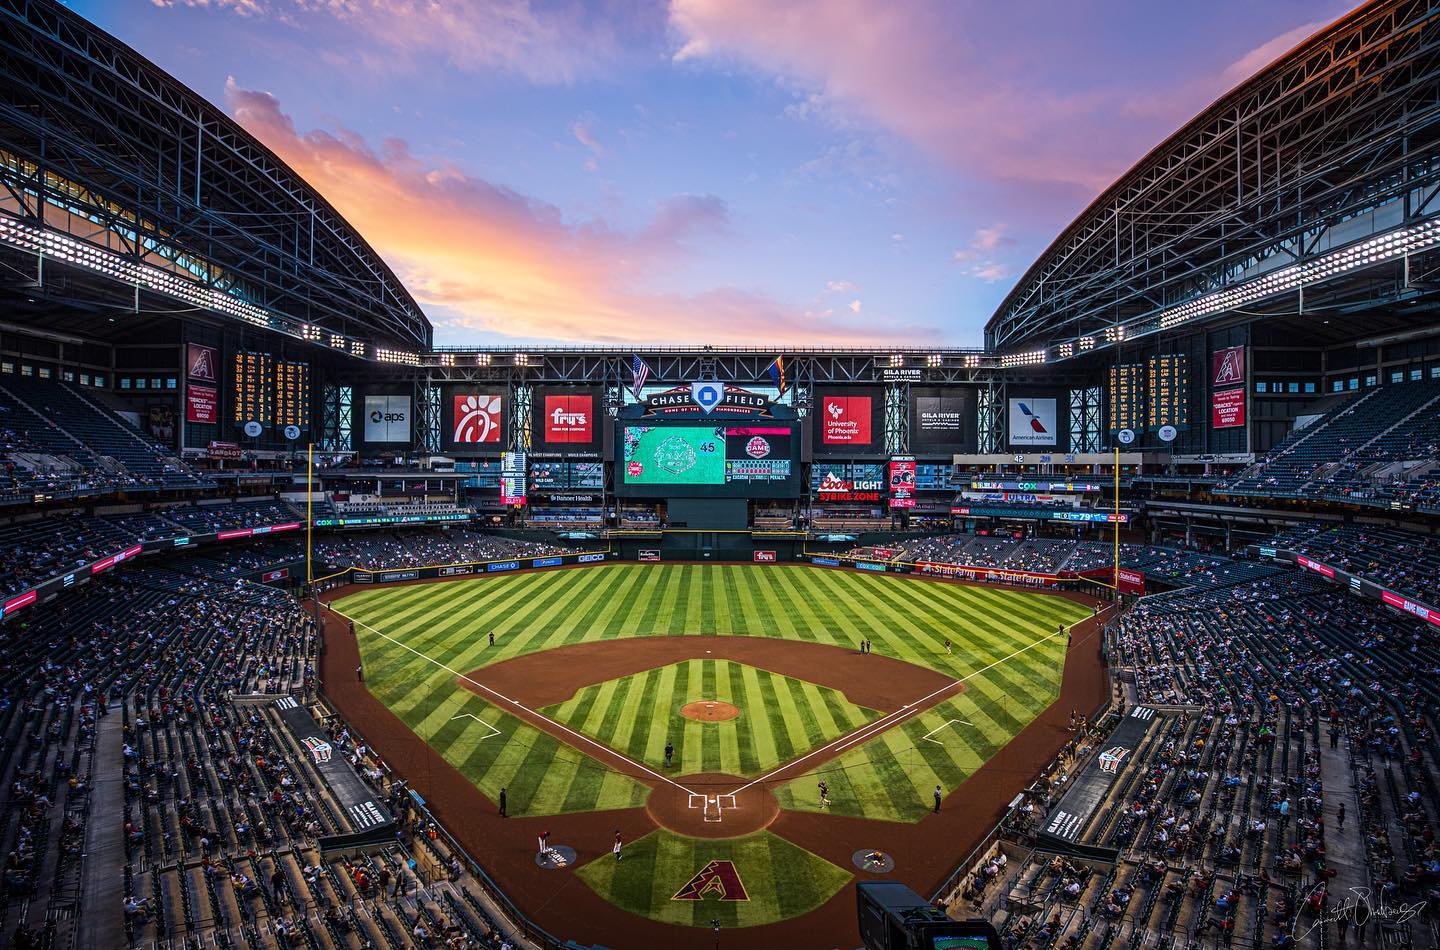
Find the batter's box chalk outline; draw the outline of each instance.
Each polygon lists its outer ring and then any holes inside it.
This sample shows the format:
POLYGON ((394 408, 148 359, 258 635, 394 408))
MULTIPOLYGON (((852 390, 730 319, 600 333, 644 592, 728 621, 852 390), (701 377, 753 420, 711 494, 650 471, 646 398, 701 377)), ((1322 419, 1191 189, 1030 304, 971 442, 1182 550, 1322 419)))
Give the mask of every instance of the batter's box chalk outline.
POLYGON ((930 741, 936 744, 945 745, 940 740, 932 738, 936 733, 951 726, 956 724, 970 726, 974 724, 966 720, 950 719, 940 726, 923 736, 921 740, 930 741))
POLYGON ((479 742, 489 738, 502 735, 502 733, 492 725, 483 721, 473 714, 467 713, 463 713, 456 716, 452 717, 451 721, 465 718, 469 718, 490 730, 489 734, 480 737, 479 742))
POLYGON ((698 807, 703 809, 703 822, 721 822, 723 818, 723 811, 727 808, 733 809, 737 807, 735 794, 712 795, 690 792, 688 796, 687 804, 690 809, 694 809, 698 807))

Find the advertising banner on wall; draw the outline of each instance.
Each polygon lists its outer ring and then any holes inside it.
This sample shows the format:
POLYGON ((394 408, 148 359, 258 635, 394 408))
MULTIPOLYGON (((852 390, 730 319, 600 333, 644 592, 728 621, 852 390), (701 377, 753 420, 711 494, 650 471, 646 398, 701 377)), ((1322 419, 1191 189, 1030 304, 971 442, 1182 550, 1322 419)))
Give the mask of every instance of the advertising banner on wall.
POLYGON ((187 376, 191 379, 213 382, 218 382, 217 366, 217 352, 214 348, 188 342, 186 346, 186 358, 187 376))
POLYGON ((408 444, 410 440, 411 424, 411 397, 407 395, 365 395, 363 405, 363 441, 369 443, 408 444))
POLYGON ((975 451, 977 440, 976 400, 972 392, 965 390, 935 390, 915 391, 913 399, 910 441, 912 449, 933 449, 947 453, 975 451))
POLYGON ((1009 399, 1009 424, 1010 444, 1014 446, 1053 446, 1057 444, 1058 423, 1057 412, 1057 399, 1026 397, 1009 399))
POLYGON ((496 392, 459 391, 448 394, 448 416, 445 427, 450 445, 461 447, 489 445, 498 449, 503 441, 504 421, 503 415, 504 397, 496 392))
POLYGON ((566 388, 562 389, 537 389, 531 398, 534 409, 531 429, 534 449, 538 452, 581 453, 598 453, 601 448, 603 432, 602 428, 603 406, 600 391, 593 389, 566 388))
POLYGON ((1217 429, 1243 427, 1246 423, 1246 388, 1242 387, 1219 391, 1212 393, 1212 414, 1211 421, 1212 427, 1217 429))
POLYGON ((915 494, 916 488, 916 460, 911 456, 896 456, 889 462, 889 479, 890 499, 889 504, 891 508, 913 508, 916 504, 915 494))
POLYGON ((816 468, 820 476, 816 490, 822 502, 839 503, 879 503, 885 491, 885 473, 882 465, 831 463, 817 463, 816 468))
POLYGON ((872 398, 868 396, 849 396, 827 395, 822 397, 820 429, 822 445, 845 447, 869 446, 873 443, 872 426, 872 398))
POLYGON ((186 422, 212 424, 219 422, 218 391, 214 386, 197 385, 192 383, 186 387, 186 422))
POLYGON ((812 443, 816 453, 835 455, 875 454, 882 451, 884 429, 883 420, 883 393, 877 389, 852 388, 846 389, 820 390, 816 395, 813 422, 814 433, 812 443))

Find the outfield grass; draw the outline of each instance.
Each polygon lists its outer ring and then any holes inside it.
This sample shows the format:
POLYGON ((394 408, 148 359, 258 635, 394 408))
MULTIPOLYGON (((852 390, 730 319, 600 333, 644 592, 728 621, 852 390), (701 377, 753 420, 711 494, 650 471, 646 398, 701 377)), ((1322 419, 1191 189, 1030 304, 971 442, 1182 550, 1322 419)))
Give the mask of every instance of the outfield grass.
POLYGON ((592 889, 615 904, 636 914, 669 923, 708 928, 717 917, 725 929, 772 923, 808 912, 824 903, 851 879, 853 874, 767 831, 732 839, 694 839, 661 829, 625 845, 619 862, 608 853, 579 868, 576 873, 592 889), (730 860, 744 885, 747 901, 723 900, 711 892, 699 901, 674 900, 675 894, 713 860, 730 860))
POLYGON ((879 712, 852 704, 838 691, 728 660, 695 659, 585 687, 567 702, 540 710, 543 714, 636 760, 659 768, 667 739, 674 743, 675 774, 714 773, 755 776, 852 731, 880 716, 879 712), (708 724, 683 718, 680 711, 687 702, 714 699, 738 706, 741 715, 732 720, 708 724))
MULTIPOLYGON (((930 788, 939 783, 946 795, 1054 699, 1063 667, 1064 637, 1035 644, 1090 612, 1062 598, 1000 588, 968 587, 798 566, 617 564, 591 568, 479 578, 359 591, 336 602, 338 610, 355 619, 369 690, 492 799, 506 786, 513 814, 544 814, 632 807, 643 803, 647 790, 457 686, 454 676, 508 658, 569 644, 622 637, 737 634, 805 640, 851 648, 865 637, 877 652, 968 680, 966 693, 902 727, 885 732, 827 765, 834 810, 897 821, 919 817, 912 796, 928 807, 930 788), (920 738, 948 717, 976 722, 977 734, 938 744, 920 738), (500 733, 467 718, 453 718, 468 712, 500 733), (953 657, 943 650, 947 637, 956 645, 953 657), (496 648, 487 647, 487 633, 497 633, 496 648)), ((780 790, 785 807, 806 808, 813 804, 815 776, 805 776, 780 790)))

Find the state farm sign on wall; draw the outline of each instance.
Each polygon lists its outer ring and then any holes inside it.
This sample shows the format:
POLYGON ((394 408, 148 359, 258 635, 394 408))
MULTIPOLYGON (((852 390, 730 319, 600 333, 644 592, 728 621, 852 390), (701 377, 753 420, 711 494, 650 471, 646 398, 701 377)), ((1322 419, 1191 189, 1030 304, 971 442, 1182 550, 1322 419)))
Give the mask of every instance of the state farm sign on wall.
POLYGON ((593 441, 594 396, 590 395, 546 395, 544 399, 544 442, 549 443, 573 443, 588 444, 593 441))
POLYGON ((872 441, 871 423, 872 401, 870 396, 835 396, 827 395, 822 398, 821 415, 822 443, 826 445, 841 445, 868 446, 872 441))

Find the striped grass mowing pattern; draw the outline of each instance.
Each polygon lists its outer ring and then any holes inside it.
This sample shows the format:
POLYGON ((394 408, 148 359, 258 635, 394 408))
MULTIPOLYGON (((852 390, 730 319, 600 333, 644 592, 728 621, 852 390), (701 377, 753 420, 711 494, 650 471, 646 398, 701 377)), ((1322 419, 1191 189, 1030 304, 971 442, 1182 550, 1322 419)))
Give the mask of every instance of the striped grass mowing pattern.
POLYGON ((598 894, 626 910, 662 922, 707 928, 716 917, 724 929, 762 925, 797 916, 820 906, 851 880, 851 873, 765 830, 745 837, 726 839, 694 839, 661 829, 625 845, 620 862, 608 853, 578 868, 577 875, 598 894), (688 901, 672 899, 699 872, 714 860, 732 861, 749 899, 744 901, 723 900, 713 892, 701 900, 688 901))
POLYGON ((631 759, 660 768, 667 739, 674 743, 676 774, 713 773, 755 776, 878 718, 879 712, 852 704, 838 691, 728 660, 694 659, 583 688, 567 702, 541 710, 544 715, 619 751, 631 759), (680 711, 687 702, 718 699, 739 708, 739 717, 725 722, 704 723, 684 718, 680 711))
MULTIPOLYGON (((612 564, 598 567, 468 579, 356 592, 335 603, 340 612, 355 619, 369 689, 418 735, 439 751, 493 800, 505 786, 513 812, 535 814, 631 807, 644 802, 645 787, 606 770, 579 752, 503 713, 462 687, 437 662, 460 674, 514 656, 569 644, 622 637, 737 634, 798 639, 853 648, 862 637, 872 640, 874 651, 960 678, 1013 655, 1089 613, 1065 599, 1003 588, 980 588, 789 565, 706 564, 668 565, 612 564), (500 730, 499 737, 469 718, 453 718, 467 712, 500 730), (944 651, 946 638, 954 644, 953 656, 944 651)), ((932 759, 941 747, 919 738, 936 724, 937 711, 868 741, 838 761, 856 767, 854 804, 841 804, 836 781, 830 782, 836 809, 901 820, 912 817, 904 785, 887 806, 866 804, 901 763, 915 765, 913 787, 926 789, 932 773, 947 792, 974 770, 974 756, 992 754, 1054 697, 1063 661, 1063 638, 1056 638, 976 677, 956 702, 974 701, 982 719, 994 720, 980 734, 932 759)), ((807 778, 790 797, 790 807, 804 808, 814 798, 814 778, 807 778)))

